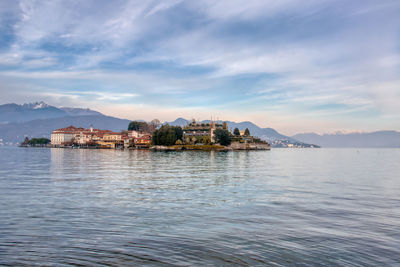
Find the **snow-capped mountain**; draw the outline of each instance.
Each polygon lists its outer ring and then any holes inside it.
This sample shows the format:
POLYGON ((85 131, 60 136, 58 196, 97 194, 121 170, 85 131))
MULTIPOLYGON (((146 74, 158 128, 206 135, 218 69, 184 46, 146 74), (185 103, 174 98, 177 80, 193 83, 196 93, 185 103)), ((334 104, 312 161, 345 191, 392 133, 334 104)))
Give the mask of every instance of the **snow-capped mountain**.
POLYGON ((92 110, 88 108, 85 109, 81 108, 76 108, 64 107, 60 107, 60 109, 64 111, 70 116, 80 116, 97 115, 101 115, 103 114, 97 111, 92 110))
POLYGON ((70 116, 93 115, 103 115, 100 113, 89 109, 71 108, 66 107, 60 108, 49 105, 42 101, 39 102, 27 103, 20 105, 14 103, 8 104, 0 105, 0 124, 17 123, 29 121, 37 119, 45 119, 63 117, 70 116))
POLYGON ((30 103, 26 103, 21 106, 28 109, 39 109, 51 107, 51 106, 42 101, 39 102, 30 103))

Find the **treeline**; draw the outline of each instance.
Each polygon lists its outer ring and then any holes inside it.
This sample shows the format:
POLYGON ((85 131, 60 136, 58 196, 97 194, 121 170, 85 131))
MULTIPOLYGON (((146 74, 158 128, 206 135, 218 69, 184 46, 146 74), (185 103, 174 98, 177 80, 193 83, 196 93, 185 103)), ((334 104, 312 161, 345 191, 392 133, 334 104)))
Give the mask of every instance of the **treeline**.
POLYGON ((162 123, 157 119, 153 119, 150 123, 139 121, 134 121, 130 122, 128 126, 128 130, 138 131, 143 132, 147 132, 151 133, 157 129, 157 127, 162 123))
POLYGON ((33 138, 28 141, 29 146, 30 145, 46 145, 50 143, 51 141, 47 138, 33 138))
POLYGON ((24 141, 24 142, 21 143, 21 146, 45 146, 51 143, 51 141, 47 138, 35 138, 29 139, 27 136, 24 141))
POLYGON ((152 144, 155 145, 163 145, 168 146, 175 145, 178 140, 181 142, 177 142, 183 144, 182 143, 183 135, 183 130, 181 127, 177 126, 170 126, 168 124, 164 125, 159 129, 154 131, 152 135, 152 144))

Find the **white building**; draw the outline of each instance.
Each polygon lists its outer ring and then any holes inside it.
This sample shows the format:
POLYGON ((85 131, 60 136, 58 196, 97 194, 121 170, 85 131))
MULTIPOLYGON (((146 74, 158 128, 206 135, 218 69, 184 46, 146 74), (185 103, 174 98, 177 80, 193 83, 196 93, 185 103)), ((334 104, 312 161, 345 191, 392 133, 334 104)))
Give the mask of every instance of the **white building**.
POLYGON ((139 131, 131 130, 129 130, 128 133, 128 137, 135 138, 139 138, 147 134, 147 133, 139 131))
POLYGON ((70 127, 58 129, 53 131, 51 135, 51 144, 54 146, 59 146, 64 144, 72 142, 82 145, 89 144, 94 142, 103 141, 103 136, 107 134, 111 134, 113 140, 122 140, 121 133, 113 133, 112 131, 106 130, 93 129, 93 126, 89 129, 79 128, 72 126, 68 126, 70 127))
POLYGON ((51 135, 51 143, 53 146, 57 146, 61 145, 65 143, 68 143, 72 141, 74 137, 74 134, 77 129, 76 127, 70 126, 70 127, 58 129, 53 131, 51 135))

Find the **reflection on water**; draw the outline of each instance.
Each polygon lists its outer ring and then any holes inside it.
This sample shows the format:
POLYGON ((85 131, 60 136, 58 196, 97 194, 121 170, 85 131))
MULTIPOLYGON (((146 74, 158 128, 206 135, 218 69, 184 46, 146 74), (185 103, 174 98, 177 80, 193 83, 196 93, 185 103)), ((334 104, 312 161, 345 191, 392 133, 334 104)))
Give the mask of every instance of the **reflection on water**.
POLYGON ((133 265, 138 264, 161 265, 294 265, 394 265, 400 263, 400 166, 398 162, 400 150, 392 149, 331 149, 303 150, 277 149, 270 151, 238 152, 158 152, 138 151, 0 148, 0 265, 80 265, 133 265))

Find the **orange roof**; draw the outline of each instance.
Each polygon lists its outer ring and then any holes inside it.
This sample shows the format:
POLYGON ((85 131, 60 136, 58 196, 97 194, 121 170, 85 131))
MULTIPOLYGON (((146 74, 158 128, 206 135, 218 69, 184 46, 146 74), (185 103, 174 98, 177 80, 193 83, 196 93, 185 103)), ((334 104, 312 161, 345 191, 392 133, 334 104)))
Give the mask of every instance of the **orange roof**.
POLYGON ((78 128, 74 126, 67 126, 69 127, 57 129, 52 132, 55 133, 64 133, 75 134, 83 132, 81 133, 85 134, 101 134, 112 133, 112 131, 108 130, 94 129, 91 131, 90 129, 86 129, 81 127, 78 128))
POLYGON ((116 132, 108 132, 104 134, 113 135, 122 135, 122 133, 116 132))

